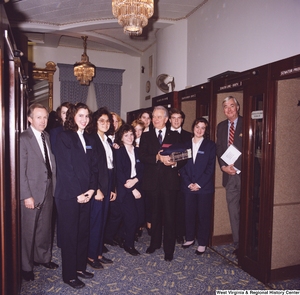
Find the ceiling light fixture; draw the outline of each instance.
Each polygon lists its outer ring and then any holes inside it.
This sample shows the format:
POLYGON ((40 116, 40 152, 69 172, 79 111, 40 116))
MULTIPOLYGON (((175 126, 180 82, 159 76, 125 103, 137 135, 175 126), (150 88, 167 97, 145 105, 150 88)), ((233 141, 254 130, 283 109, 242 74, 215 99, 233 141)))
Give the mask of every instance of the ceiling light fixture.
POLYGON ((95 75, 95 66, 91 63, 89 62, 89 58, 86 53, 87 45, 87 36, 80 36, 83 40, 84 51, 82 55, 81 56, 81 61, 74 64, 74 74, 81 85, 89 85, 91 80, 92 80, 95 75))
POLYGON ((142 34, 142 30, 148 23, 148 19, 153 16, 154 9, 153 0, 112 0, 112 12, 115 17, 118 18, 118 23, 124 27, 124 33, 135 36, 142 34))

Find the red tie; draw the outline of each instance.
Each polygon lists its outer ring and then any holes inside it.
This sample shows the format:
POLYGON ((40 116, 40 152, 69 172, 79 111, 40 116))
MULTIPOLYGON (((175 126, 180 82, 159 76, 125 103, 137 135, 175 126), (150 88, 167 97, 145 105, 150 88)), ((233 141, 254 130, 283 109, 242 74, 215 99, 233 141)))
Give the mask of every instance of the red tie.
POLYGON ((234 138, 235 129, 234 128, 234 122, 231 122, 231 124, 229 134, 228 146, 233 144, 234 138))

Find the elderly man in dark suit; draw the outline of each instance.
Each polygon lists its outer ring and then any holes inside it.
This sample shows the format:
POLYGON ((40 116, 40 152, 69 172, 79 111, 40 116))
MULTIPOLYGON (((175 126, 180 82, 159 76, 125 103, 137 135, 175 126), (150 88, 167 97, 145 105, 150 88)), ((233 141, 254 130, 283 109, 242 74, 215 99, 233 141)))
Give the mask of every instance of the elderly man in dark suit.
MULTIPOLYGON (((169 121, 171 125, 170 128, 171 131, 177 131, 180 135, 181 142, 184 143, 190 141, 192 137, 191 133, 183 129, 184 119, 185 121, 185 116, 184 112, 175 108, 172 108, 169 112, 169 121)), ((176 237, 177 243, 181 244, 184 242, 185 230, 185 220, 184 197, 182 191, 178 191, 177 195, 176 206, 176 237)))
POLYGON ((220 167, 223 173, 223 185, 226 189, 226 196, 233 239, 235 247, 233 254, 238 255, 239 239, 240 206, 241 176, 241 159, 241 155, 234 164, 228 165, 220 158, 232 143, 241 153, 242 151, 242 131, 243 119, 239 114, 239 109, 240 107, 238 101, 233 96, 229 96, 224 99, 222 104, 225 116, 228 118, 217 125, 217 155, 220 167))
POLYGON ((172 144, 180 142, 180 136, 178 132, 167 130, 166 125, 168 118, 168 111, 162 106, 156 106, 153 111, 153 115, 152 119, 154 128, 148 132, 144 133, 141 138, 139 150, 140 150, 140 158, 145 166, 142 185, 142 189, 146 191, 150 198, 152 210, 151 243, 146 252, 150 254, 161 247, 162 237, 162 228, 164 227, 163 247, 165 254, 165 261, 172 261, 175 247, 175 223, 176 201, 176 196, 177 192, 180 188, 180 184, 178 170, 183 163, 176 163, 171 161, 169 156, 164 156, 160 155, 160 151, 164 148, 172 144))
POLYGON ((53 195, 56 177, 56 165, 54 156, 51 151, 49 136, 44 130, 46 128, 48 119, 48 112, 45 107, 39 104, 34 104, 29 107, 28 114, 28 120, 32 125, 20 135, 20 189, 21 211, 21 226, 22 260, 22 275, 25 280, 30 281, 34 280, 33 265, 42 265, 47 268, 51 269, 55 269, 59 266, 51 261, 51 223, 53 203, 53 195))

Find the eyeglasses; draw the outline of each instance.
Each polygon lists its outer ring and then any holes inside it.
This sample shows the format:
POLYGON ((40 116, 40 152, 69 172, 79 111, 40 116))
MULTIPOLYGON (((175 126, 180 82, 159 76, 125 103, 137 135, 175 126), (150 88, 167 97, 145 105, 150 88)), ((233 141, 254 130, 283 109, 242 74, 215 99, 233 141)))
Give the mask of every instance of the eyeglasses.
POLYGON ((108 124, 111 122, 109 120, 101 119, 100 119, 96 122, 99 122, 101 124, 108 124))

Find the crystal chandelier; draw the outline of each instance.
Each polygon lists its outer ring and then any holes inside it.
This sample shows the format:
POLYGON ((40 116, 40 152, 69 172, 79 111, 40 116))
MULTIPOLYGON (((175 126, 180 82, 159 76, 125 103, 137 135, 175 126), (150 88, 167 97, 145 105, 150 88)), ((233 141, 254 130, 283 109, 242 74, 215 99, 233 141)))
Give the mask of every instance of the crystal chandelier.
POLYGON ((118 23, 124 27, 124 33, 136 36, 142 34, 142 30, 148 23, 148 19, 153 16, 154 9, 153 4, 153 0, 112 0, 112 11, 114 16, 118 18, 118 23))
POLYGON ((88 37, 86 36, 82 36, 83 41, 84 51, 82 55, 81 56, 81 61, 74 64, 74 74, 81 85, 89 85, 95 74, 95 66, 91 63, 89 62, 89 58, 86 53, 87 46, 87 42, 86 41, 88 37))

